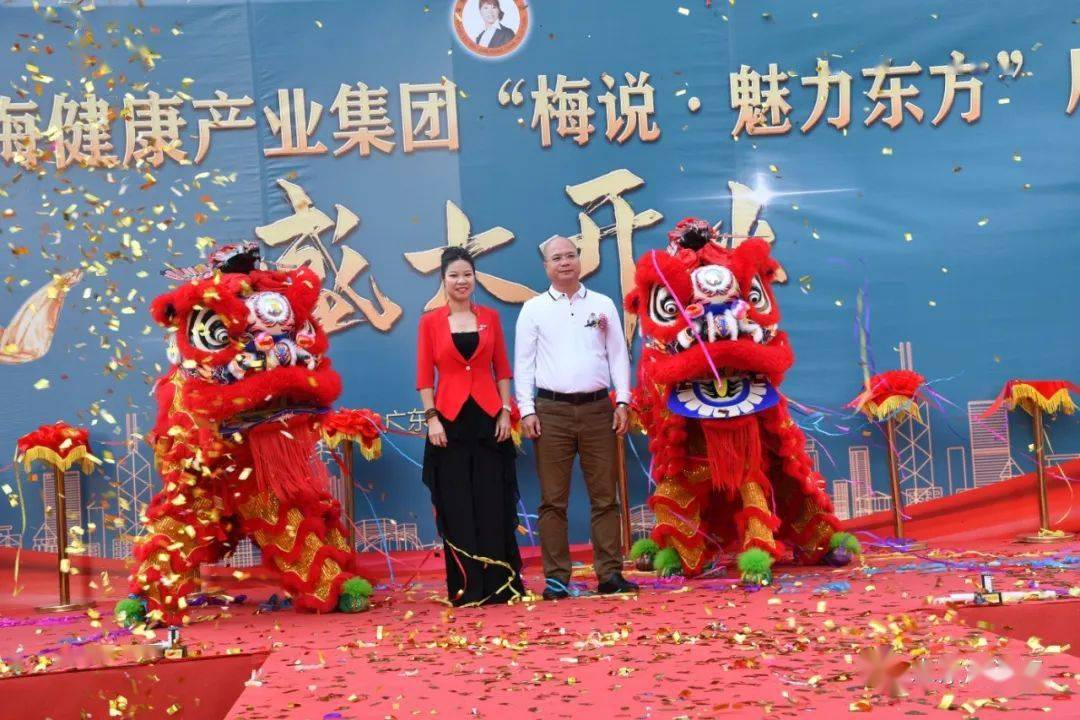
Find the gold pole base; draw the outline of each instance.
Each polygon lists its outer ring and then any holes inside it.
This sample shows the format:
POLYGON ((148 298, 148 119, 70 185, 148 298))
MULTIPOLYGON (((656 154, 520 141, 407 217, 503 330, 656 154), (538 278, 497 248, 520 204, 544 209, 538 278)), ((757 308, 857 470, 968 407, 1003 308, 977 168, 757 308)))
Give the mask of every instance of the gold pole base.
POLYGON ((1076 537, 1075 533, 1060 531, 1050 531, 1042 530, 1038 533, 1034 534, 1023 535, 1018 538, 1020 542, 1035 544, 1047 544, 1074 540, 1076 537))
POLYGON ((95 601, 87 601, 85 602, 75 602, 64 604, 60 604, 41 606, 35 608, 36 611, 46 613, 60 613, 71 612, 85 609, 96 605, 95 601))

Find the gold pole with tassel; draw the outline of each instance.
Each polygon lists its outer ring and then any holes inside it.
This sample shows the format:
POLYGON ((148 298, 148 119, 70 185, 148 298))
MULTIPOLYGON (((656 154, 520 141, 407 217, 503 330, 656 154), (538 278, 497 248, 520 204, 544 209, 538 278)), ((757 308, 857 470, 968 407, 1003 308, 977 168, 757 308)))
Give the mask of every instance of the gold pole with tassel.
POLYGON ((628 560, 633 539, 629 504, 628 475, 625 454, 625 438, 617 435, 616 442, 616 469, 618 482, 617 486, 620 503, 620 512, 622 543, 622 550, 624 562, 628 560))
POLYGON ((69 612, 90 607, 94 605, 93 601, 76 603, 71 602, 70 591, 70 560, 67 553, 68 539, 66 523, 66 495, 64 479, 64 473, 58 465, 53 465, 56 498, 54 511, 56 516, 56 532, 58 575, 59 595, 59 603, 52 605, 40 606, 35 609, 41 612, 53 612, 58 613, 69 612))
POLYGON ((1069 532, 1051 530, 1048 506, 1048 499, 1045 472, 1045 449, 1043 411, 1037 402, 1032 404, 1032 416, 1036 462, 1036 473, 1039 509, 1039 530, 1035 535, 1028 534, 1020 538, 1023 542, 1032 543, 1052 543, 1072 540, 1076 534, 1069 532))
POLYGON ((343 463, 345 476, 344 481, 345 486, 344 499, 344 511, 349 547, 355 550, 356 546, 354 495, 355 491, 354 484, 354 441, 350 438, 346 438, 343 443, 343 463))
POLYGON ((893 416, 889 416, 886 420, 886 434, 888 449, 888 463, 892 498, 894 534, 895 538, 902 543, 902 550, 922 550, 927 548, 926 543, 905 537, 903 525, 902 500, 900 485, 900 476, 898 464, 895 437, 895 420, 893 416))

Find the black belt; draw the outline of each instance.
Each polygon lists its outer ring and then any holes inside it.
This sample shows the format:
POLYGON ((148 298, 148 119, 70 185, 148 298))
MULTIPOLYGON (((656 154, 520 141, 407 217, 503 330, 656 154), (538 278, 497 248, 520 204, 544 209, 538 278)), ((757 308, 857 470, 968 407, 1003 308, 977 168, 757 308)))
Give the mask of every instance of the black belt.
POLYGON ((541 388, 538 388, 536 392, 537 397, 550 400, 578 405, 596 401, 609 397, 608 390, 603 389, 591 392, 579 393, 560 393, 541 388))

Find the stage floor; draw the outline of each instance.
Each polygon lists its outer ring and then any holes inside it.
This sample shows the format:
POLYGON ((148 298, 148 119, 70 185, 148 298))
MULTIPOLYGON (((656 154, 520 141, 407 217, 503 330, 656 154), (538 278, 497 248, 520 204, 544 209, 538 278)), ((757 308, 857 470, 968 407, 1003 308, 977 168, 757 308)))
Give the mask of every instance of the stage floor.
MULTIPOLYGON (((1030 546, 985 540, 964 553, 938 548, 920 556, 870 553, 859 567, 840 569, 780 567, 774 586, 751 594, 724 577, 660 582, 650 574, 627 573, 644 586, 637 597, 588 597, 475 609, 451 609, 440 603, 442 579, 429 562, 409 589, 380 589, 372 611, 358 615, 303 616, 289 611, 255 613, 274 588, 249 581, 239 591, 249 596, 245 604, 200 611, 199 621, 183 631, 183 643, 207 655, 271 650, 256 679, 247 683, 227 718, 325 718, 562 718, 670 718, 797 716, 809 713, 830 718, 864 710, 880 716, 985 716, 1003 709, 1018 718, 1051 712, 1058 717, 1080 717, 1078 647, 1061 647, 1080 626, 1080 599, 1048 604, 1043 612, 1016 614, 1002 608, 995 631, 963 625, 955 614, 927 604, 928 596, 970 591, 985 566, 1001 590, 1037 585, 1067 592, 1080 586, 1080 545, 1030 546)), ((109 622, 95 629, 85 615, 60 616, 42 628, 40 615, 0 604, 0 654, 11 669, 32 667, 42 648, 55 660, 43 672, 54 672, 86 659, 79 648, 54 649, 116 628, 109 622)), ((574 576, 584 587, 595 584, 584 564, 574 576)), ((173 717, 203 717, 178 708, 173 717)), ((540 589, 539 576, 528 576, 532 588, 540 589)))

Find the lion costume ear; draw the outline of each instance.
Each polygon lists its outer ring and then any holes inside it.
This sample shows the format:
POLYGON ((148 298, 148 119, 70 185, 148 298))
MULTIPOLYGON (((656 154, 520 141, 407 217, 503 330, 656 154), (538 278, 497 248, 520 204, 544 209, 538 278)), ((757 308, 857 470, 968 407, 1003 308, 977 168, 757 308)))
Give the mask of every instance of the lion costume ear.
POLYGON ((636 290, 624 296, 624 307, 626 311, 635 315, 639 315, 641 303, 640 293, 636 290))
POLYGON ((754 268, 755 272, 761 276, 762 280, 772 281, 779 270, 779 265, 771 256, 771 247, 768 242, 761 238, 751 237, 740 243, 733 253, 747 267, 754 268))
POLYGON ((160 325, 167 328, 175 326, 176 312, 175 307, 167 296, 157 297, 151 304, 150 312, 153 319, 160 325))
POLYGON ((764 274, 764 280, 770 284, 777 280, 779 265, 776 261, 771 258, 769 258, 764 274))

